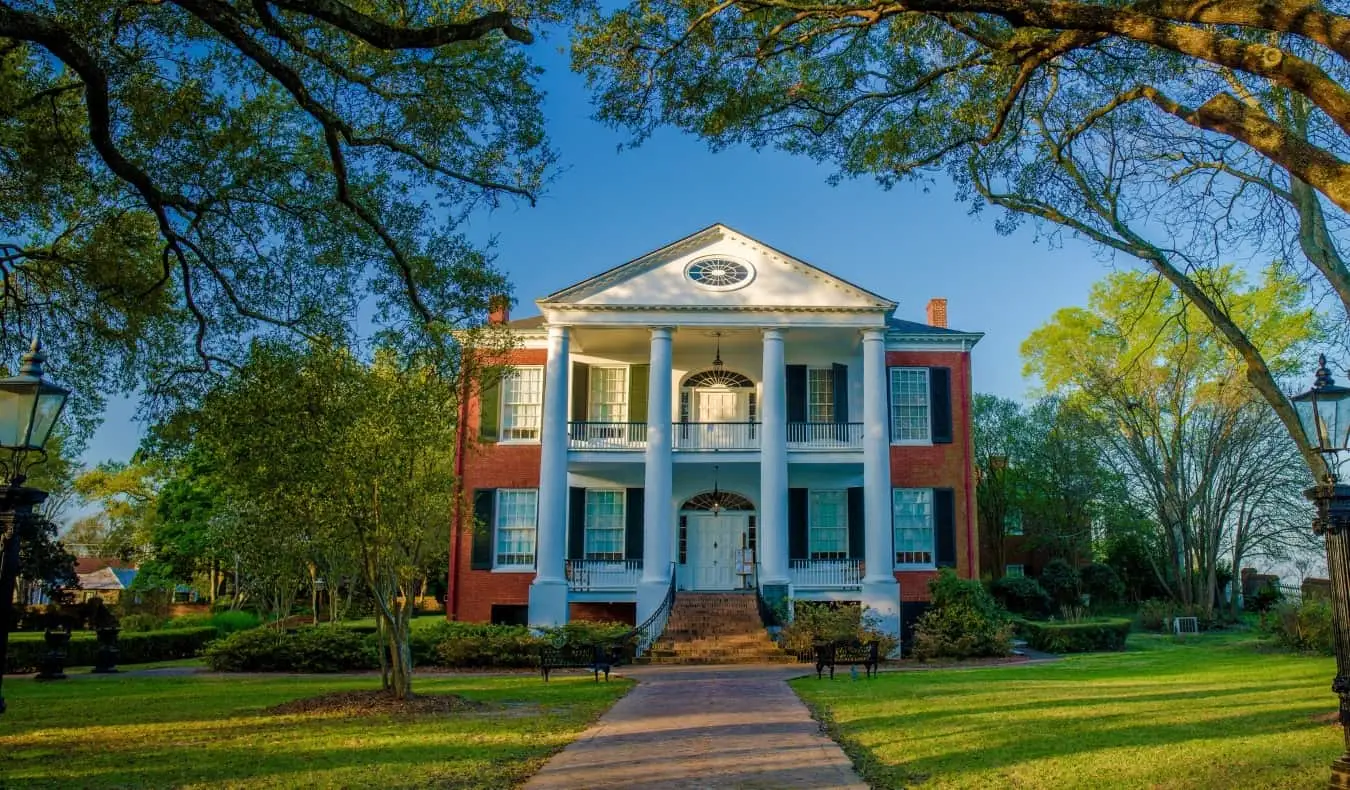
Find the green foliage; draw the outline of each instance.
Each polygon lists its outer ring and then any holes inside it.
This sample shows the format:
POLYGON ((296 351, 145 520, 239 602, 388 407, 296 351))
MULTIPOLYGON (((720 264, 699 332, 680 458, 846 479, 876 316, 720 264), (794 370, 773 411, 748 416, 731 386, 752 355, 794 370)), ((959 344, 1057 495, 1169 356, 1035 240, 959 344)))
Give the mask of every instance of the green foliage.
MULTIPOLYGON (((168 622, 166 618, 146 613, 126 615, 120 619, 119 624, 123 633, 134 633, 155 631, 165 627, 168 622)), ((201 624, 191 623, 175 624, 175 627, 201 627, 201 624)))
POLYGON ((488 626, 470 631, 466 629, 436 643, 432 661, 438 666, 457 668, 474 668, 495 667, 510 668, 531 667, 537 664, 538 651, 544 642, 523 626, 488 626))
POLYGON ((192 627, 210 627, 215 628, 218 634, 223 637, 238 631, 248 630, 261 626, 263 620, 254 612, 225 610, 211 614, 200 614, 184 615, 172 618, 167 624, 169 628, 192 627))
POLYGON ((1261 630, 1274 638, 1278 645, 1291 651, 1313 653, 1329 656, 1334 654, 1335 642, 1330 601, 1319 598, 1309 598, 1300 603, 1282 602, 1276 603, 1261 619, 1261 630))
POLYGON ((620 622, 586 621, 571 621, 562 626, 541 629, 540 634, 542 638, 556 645, 567 644, 604 644, 616 642, 633 632, 633 626, 620 622))
POLYGON ((913 655, 921 660, 933 658, 959 658, 1009 655, 1011 651, 1012 625, 1004 611, 979 581, 961 579, 951 568, 945 568, 929 584, 931 596, 930 607, 915 625, 913 655))
POLYGON ((1025 621, 1018 628, 1030 647, 1040 651, 1058 654, 1124 650, 1132 624, 1126 617, 1078 622, 1045 622, 1025 621))
MULTIPOLYGON (((217 636, 214 628, 185 628, 181 629, 123 633, 119 636, 119 665, 166 661, 195 657, 217 636)), ((6 672, 33 672, 47 650, 41 634, 26 634, 22 637, 11 634, 6 672)), ((68 648, 66 666, 89 666, 94 664, 97 652, 96 632, 73 632, 68 648)))
POLYGON ((1006 576, 993 582, 990 586, 990 592, 994 599, 1010 613, 1031 617, 1042 617, 1050 611, 1051 601, 1049 596, 1036 579, 1029 577, 1010 577, 1006 576))
POLYGON ((815 644, 830 642, 878 642, 879 655, 884 657, 892 653, 897 645, 895 639, 880 629, 876 615, 855 604, 833 604, 826 602, 797 601, 793 605, 793 618, 781 631, 779 637, 780 644, 788 651, 800 654, 809 653, 815 644))
POLYGON ((1075 605, 1081 603, 1080 582, 1080 575, 1076 568, 1063 560, 1057 559, 1048 562, 1042 570, 1039 580, 1042 587, 1056 605, 1075 605))
POLYGON ((1244 610, 1263 613, 1268 611, 1284 600, 1283 590, 1278 586, 1266 584, 1259 588, 1254 595, 1244 597, 1244 610))
POLYGON ((259 628, 237 632, 210 645, 205 652, 206 664, 216 671, 239 672, 286 672, 325 673, 373 669, 378 666, 374 643, 370 637, 345 628, 330 626, 317 626, 288 631, 272 628, 259 628))
POLYGON ((1080 569, 1079 573, 1082 591, 1090 596, 1090 604, 1094 609, 1118 604, 1124 599, 1125 585, 1113 568, 1103 563, 1092 563, 1080 569))

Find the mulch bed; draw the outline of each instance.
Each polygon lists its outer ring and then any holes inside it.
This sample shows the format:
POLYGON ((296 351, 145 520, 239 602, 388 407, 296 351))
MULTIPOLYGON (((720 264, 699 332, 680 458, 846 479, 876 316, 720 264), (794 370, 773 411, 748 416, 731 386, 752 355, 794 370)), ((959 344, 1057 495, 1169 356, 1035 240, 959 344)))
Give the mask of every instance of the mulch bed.
POLYGON ((487 704, 466 699, 454 694, 415 695, 406 700, 398 700, 382 690, 332 692, 317 696, 295 700, 267 709, 265 713, 282 715, 301 714, 332 714, 352 717, 378 715, 443 715, 468 712, 479 712, 491 708, 487 704))
POLYGON ((1310 717, 1316 724, 1339 725, 1339 711, 1332 711, 1332 712, 1314 715, 1310 717))

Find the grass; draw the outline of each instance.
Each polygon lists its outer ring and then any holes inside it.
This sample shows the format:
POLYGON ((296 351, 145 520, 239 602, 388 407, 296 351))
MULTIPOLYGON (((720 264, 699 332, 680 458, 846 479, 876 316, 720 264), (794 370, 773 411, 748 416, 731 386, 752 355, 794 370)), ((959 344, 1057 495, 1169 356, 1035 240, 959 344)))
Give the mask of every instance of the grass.
POLYGON ((435 676, 415 679, 414 688, 418 694, 452 693, 489 704, 489 709, 445 715, 396 716, 274 715, 265 710, 283 702, 330 692, 378 688, 378 677, 242 676, 154 677, 150 676, 77 676, 65 682, 40 684, 22 676, 8 676, 3 686, 9 709, 0 722, 0 787, 49 788, 409 787, 504 788, 518 784, 570 741, 632 685, 623 679, 597 684, 588 677, 559 677, 546 685, 536 676, 500 677, 435 676))
POLYGON ((1258 651, 1248 635, 1207 635, 1178 644, 1169 637, 1134 635, 1125 653, 1083 655, 1041 666, 889 673, 867 682, 799 680, 792 685, 845 748, 865 779, 875 787, 974 788, 1324 788, 1331 760, 1341 752, 1340 728, 1317 718, 1335 711, 1336 700, 1329 690, 1334 661, 1258 651))

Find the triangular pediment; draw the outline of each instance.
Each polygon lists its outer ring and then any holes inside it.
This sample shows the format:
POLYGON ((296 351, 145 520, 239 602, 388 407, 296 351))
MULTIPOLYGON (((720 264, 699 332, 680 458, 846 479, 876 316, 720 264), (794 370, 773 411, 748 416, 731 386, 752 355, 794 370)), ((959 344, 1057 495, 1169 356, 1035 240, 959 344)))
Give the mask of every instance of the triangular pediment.
POLYGON ((549 296, 539 301, 540 306, 564 306, 605 308, 620 307, 743 309, 808 308, 819 310, 894 310, 895 303, 719 223, 549 296))

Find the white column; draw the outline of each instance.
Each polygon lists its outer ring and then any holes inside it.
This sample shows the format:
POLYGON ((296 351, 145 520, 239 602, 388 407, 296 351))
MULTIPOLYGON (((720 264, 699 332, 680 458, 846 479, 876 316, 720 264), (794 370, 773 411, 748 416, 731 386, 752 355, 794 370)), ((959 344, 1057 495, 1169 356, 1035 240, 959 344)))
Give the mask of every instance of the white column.
POLYGON ((892 520, 889 422, 890 418, 888 373, 886 364, 884 329, 863 330, 863 467, 866 570, 861 589, 862 602, 880 617, 882 627, 899 639, 899 588, 894 576, 893 524, 892 520))
POLYGON ((567 407, 569 371, 569 328, 563 325, 549 325, 541 423, 541 448, 536 553, 536 575, 529 592, 529 624, 539 626, 562 625, 568 620, 568 590, 565 575, 565 555, 568 507, 567 446, 567 407))
POLYGON ((763 330, 763 355, 761 419, 761 489, 759 539, 760 585, 785 585, 789 583, 788 568, 788 515, 787 511, 788 479, 786 412, 786 367, 783 331, 771 328, 763 330))
POLYGON ((653 327, 651 331, 646 446, 645 452, 643 566, 643 574, 637 592, 637 621, 642 622, 660 606, 668 590, 670 579, 671 546, 673 542, 672 439, 672 403, 673 381, 672 354, 672 330, 668 327, 653 327))

